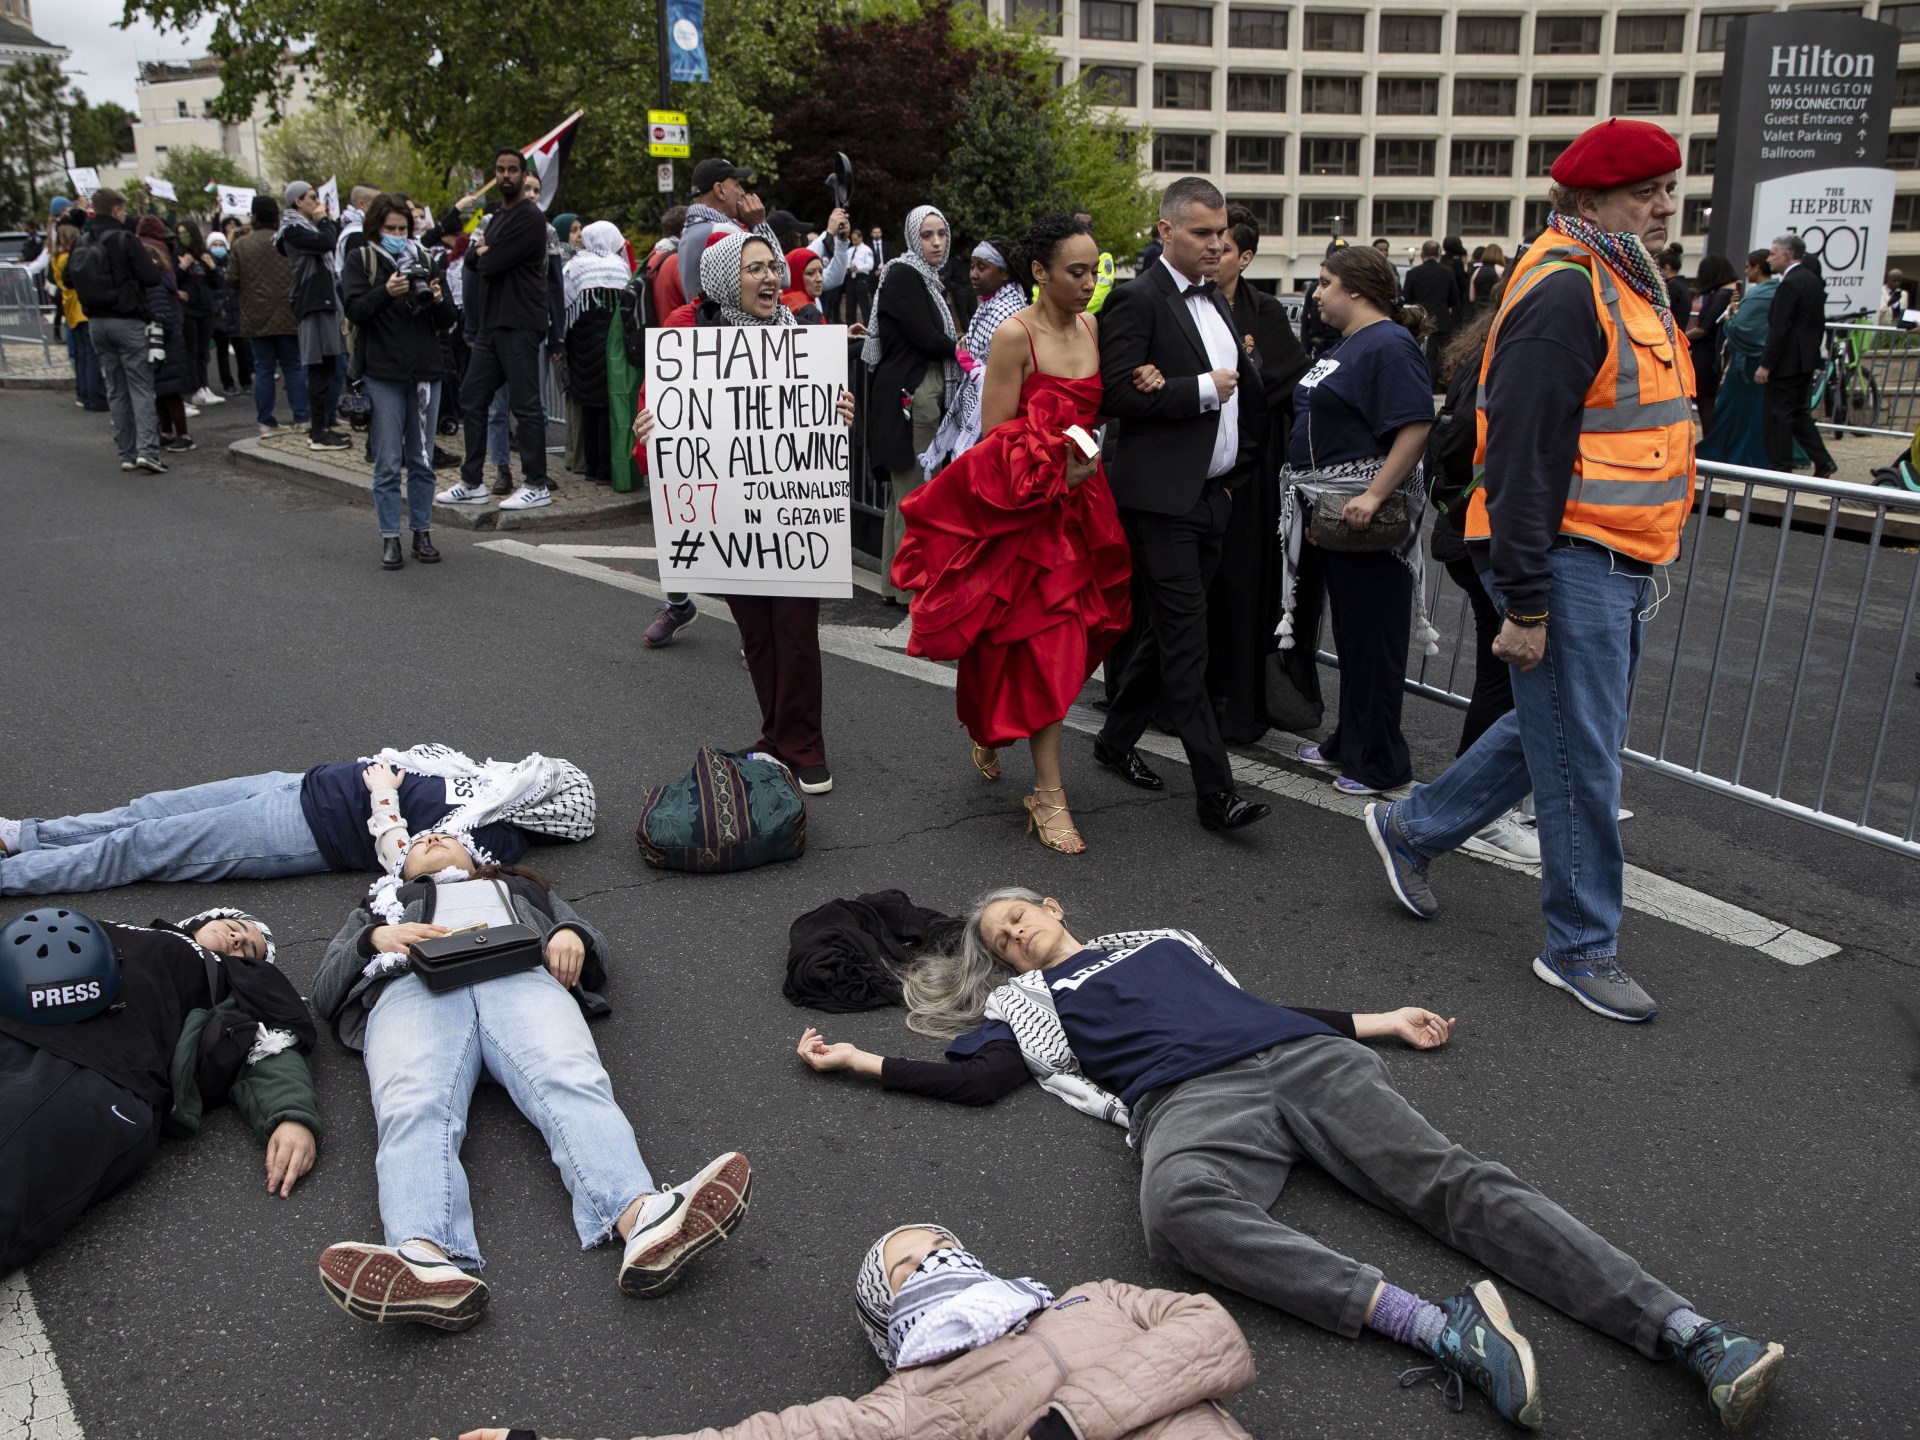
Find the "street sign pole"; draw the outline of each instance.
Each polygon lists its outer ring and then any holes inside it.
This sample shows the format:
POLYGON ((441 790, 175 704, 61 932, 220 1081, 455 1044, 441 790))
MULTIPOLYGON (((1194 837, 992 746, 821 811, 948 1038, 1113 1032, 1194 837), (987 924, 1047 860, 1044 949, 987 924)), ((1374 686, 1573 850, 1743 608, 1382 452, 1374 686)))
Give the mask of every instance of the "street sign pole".
MULTIPOLYGON (((667 0, 655 0, 657 16, 659 110, 666 111, 671 109, 671 88, 670 23, 667 0)), ((669 208, 674 202, 674 188, 671 175, 671 161, 661 167, 667 182, 661 187, 666 197, 664 204, 669 208)))

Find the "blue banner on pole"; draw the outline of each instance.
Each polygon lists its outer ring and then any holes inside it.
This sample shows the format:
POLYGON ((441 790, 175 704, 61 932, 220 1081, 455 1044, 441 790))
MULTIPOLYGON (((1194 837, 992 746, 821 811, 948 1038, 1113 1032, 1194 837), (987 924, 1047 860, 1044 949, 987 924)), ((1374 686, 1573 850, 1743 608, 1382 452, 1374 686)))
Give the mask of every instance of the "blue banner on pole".
POLYGON ((670 77, 673 81, 706 83, 710 80, 704 42, 704 0, 667 0, 670 25, 670 77))

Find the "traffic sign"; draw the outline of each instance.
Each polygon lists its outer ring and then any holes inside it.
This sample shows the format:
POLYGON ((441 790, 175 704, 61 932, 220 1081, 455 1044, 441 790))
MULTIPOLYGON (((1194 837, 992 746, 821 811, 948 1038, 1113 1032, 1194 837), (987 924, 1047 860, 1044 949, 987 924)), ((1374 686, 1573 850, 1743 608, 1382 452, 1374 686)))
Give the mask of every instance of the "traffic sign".
POLYGON ((673 191, 675 182, 674 167, 671 161, 662 161, 657 168, 657 187, 659 192, 663 194, 669 194, 673 191))
POLYGON ((676 158, 685 159, 691 157, 690 129, 686 113, 667 110, 648 110, 649 139, 648 154, 655 158, 676 158))

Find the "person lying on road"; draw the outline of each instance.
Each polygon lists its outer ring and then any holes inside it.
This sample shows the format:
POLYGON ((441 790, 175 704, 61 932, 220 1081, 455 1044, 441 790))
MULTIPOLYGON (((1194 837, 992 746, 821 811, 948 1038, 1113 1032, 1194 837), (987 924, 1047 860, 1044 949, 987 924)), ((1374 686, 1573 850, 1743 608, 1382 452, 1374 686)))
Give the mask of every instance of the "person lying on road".
MULTIPOLYGON (((1038 1280, 997 1278, 948 1230, 932 1223, 891 1230, 868 1250, 855 1281, 855 1307, 861 1325, 892 1378, 859 1400, 835 1396, 775 1413, 765 1411, 724 1430, 701 1430, 696 1440, 786 1440, 801 1435, 839 1440, 1004 1440, 1010 1436, 1070 1440, 1085 1436, 1167 1440, 1248 1440, 1248 1434, 1216 1402, 1246 1389, 1254 1379, 1253 1357, 1237 1324, 1212 1297, 1140 1288, 1108 1279, 1076 1286, 1058 1299, 1038 1280)), ((460 1440, 537 1440, 532 1429, 483 1428, 466 1432, 460 1440)))
MULTIPOLYGON (((363 1052, 378 1130, 376 1164, 384 1245, 338 1242, 321 1253, 318 1270, 326 1293, 350 1315, 374 1323, 405 1321, 457 1332, 478 1323, 488 1303, 466 1175, 459 1158, 470 1101, 484 1070, 542 1132, 572 1198, 574 1223, 584 1249, 617 1235, 624 1241, 618 1284, 631 1296, 657 1296, 675 1284, 688 1261, 726 1237, 748 1213, 752 1175, 746 1156, 729 1150, 677 1187, 659 1189, 642 1159, 632 1125, 618 1105, 582 1013, 608 1013, 596 991, 606 982, 610 951, 605 938, 532 870, 511 866, 457 864, 427 869, 430 879, 379 881, 329 945, 313 987, 313 1006, 345 1047, 363 1052), (431 990, 411 964, 408 947, 465 929, 512 925, 528 926, 538 934, 544 963, 459 988, 431 990)), ((435 838, 423 847, 438 859, 445 841, 435 838)))
POLYGON ((1196 936, 1171 928, 1125 932, 1082 942, 1067 931, 1060 902, 1017 886, 987 893, 972 907, 957 953, 920 959, 903 982, 912 1029, 952 1040, 946 1064, 882 1058, 807 1030, 798 1051, 814 1070, 846 1070, 880 1080, 885 1088, 984 1105, 1033 1076, 1075 1108, 1125 1126, 1142 1162, 1141 1211, 1150 1253, 1349 1338, 1366 1326, 1432 1359, 1426 1370, 1457 1405, 1467 1384, 1483 1391, 1505 1419, 1531 1429, 1542 1423, 1540 1386, 1532 1349, 1489 1280, 1433 1304, 1270 1216, 1295 1162, 1310 1161, 1363 1198, 1413 1219, 1438 1238, 1571 1316, 1656 1359, 1677 1358, 1706 1384, 1708 1407, 1733 1431, 1756 1419, 1785 1350, 1695 1313, 1686 1300, 1505 1167, 1476 1157, 1441 1134, 1396 1091, 1384 1062, 1358 1041, 1392 1036, 1419 1050, 1445 1045, 1457 1022, 1416 1006, 1369 1016, 1281 1007, 1247 994, 1196 936))
POLYGON ((208 910, 174 924, 156 919, 145 927, 98 921, 71 909, 41 907, 0 927, 0 1276, 34 1259, 96 1203, 127 1185, 155 1156, 162 1135, 195 1135, 206 1111, 229 1099, 265 1144, 266 1189, 285 1198, 315 1162, 321 1120, 307 1055, 316 1033, 305 1002, 276 965, 272 933, 260 919, 230 907, 208 910))
POLYGON ((113 810, 54 819, 0 820, 0 894, 55 894, 97 890, 144 880, 185 881, 274 878, 333 870, 390 872, 404 859, 409 878, 425 873, 426 857, 406 854, 409 836, 428 829, 461 837, 468 851, 507 864, 524 854, 530 833, 577 841, 593 834, 596 797, 588 777, 569 762, 534 754, 517 763, 475 761, 443 744, 423 744, 403 751, 386 748, 373 758, 386 790, 376 790, 365 760, 315 765, 303 773, 270 772, 148 794, 113 810), (412 832, 394 822, 404 815, 412 832))

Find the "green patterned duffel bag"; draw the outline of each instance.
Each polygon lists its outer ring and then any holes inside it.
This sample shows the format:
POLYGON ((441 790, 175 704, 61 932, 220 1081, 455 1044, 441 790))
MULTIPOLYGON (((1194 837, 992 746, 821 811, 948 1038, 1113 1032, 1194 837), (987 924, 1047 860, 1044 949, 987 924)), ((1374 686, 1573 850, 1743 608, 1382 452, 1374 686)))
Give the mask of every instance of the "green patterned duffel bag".
POLYGON ((799 858, 806 850, 806 815, 803 797, 787 767, 769 758, 702 747, 689 773, 679 781, 649 790, 635 836, 645 862, 653 867, 707 873, 738 871, 799 858))

